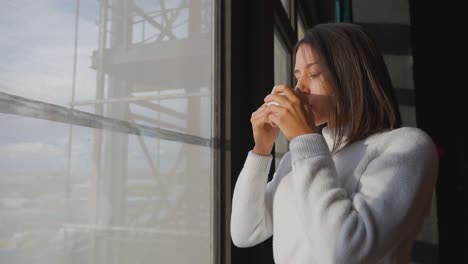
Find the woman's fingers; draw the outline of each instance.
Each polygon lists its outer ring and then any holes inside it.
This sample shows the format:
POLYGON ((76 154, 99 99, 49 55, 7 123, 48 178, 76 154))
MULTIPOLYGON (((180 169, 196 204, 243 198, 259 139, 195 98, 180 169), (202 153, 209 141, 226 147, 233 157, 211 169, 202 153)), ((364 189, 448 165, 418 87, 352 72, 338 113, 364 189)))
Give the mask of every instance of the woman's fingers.
POLYGON ((288 112, 287 108, 286 108, 282 106, 273 105, 269 105, 267 111, 270 115, 271 114, 279 116, 277 115, 284 115, 288 112))
POLYGON ((286 97, 287 97, 291 96, 294 92, 292 88, 289 85, 285 84, 281 84, 277 85, 272 89, 271 94, 285 93, 286 97))
POLYGON ((278 126, 272 119, 270 116, 277 116, 280 114, 285 114, 283 113, 287 110, 284 107, 275 105, 270 105, 266 107, 268 108, 266 112, 267 112, 268 122, 272 127, 276 127, 277 128, 278 126))
POLYGON ((271 114, 269 118, 269 120, 270 124, 274 124, 276 128, 277 127, 279 126, 275 125, 280 123, 280 119, 279 116, 275 115, 276 114, 271 114))
POLYGON ((264 102, 268 104, 268 103, 273 102, 277 102, 280 106, 287 107, 289 103, 289 101, 286 97, 285 99, 285 95, 275 94, 270 94, 264 98, 264 102))
POLYGON ((293 90, 294 89, 291 89, 289 85, 285 84, 278 84, 280 85, 275 85, 275 86, 272 90, 271 94, 276 94, 284 93, 284 95, 289 101, 294 102, 296 95, 293 90))
POLYGON ((268 107, 275 105, 287 109, 291 109, 297 105, 303 105, 301 104, 309 105, 308 99, 305 95, 300 92, 296 93, 288 88, 288 86, 284 86, 280 85, 275 87, 278 87, 270 94, 265 97, 264 100, 268 107))
POLYGON ((267 107, 265 103, 262 107, 261 107, 255 112, 252 115, 251 121, 256 127, 260 127, 267 123, 272 126, 276 127, 270 121, 268 117, 269 114, 271 114, 271 112, 267 111, 267 107))
POLYGON ((258 108, 255 112, 253 112, 251 116, 252 118, 259 115, 261 112, 265 110, 265 108, 263 104, 262 106, 258 108))

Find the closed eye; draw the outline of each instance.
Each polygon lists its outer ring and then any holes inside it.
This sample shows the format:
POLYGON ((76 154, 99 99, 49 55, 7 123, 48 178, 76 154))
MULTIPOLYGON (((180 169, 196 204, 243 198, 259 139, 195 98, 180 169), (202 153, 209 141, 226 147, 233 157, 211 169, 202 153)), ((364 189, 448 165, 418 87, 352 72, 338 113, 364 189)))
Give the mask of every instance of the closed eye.
POLYGON ((309 77, 316 78, 322 73, 320 72, 318 73, 309 75, 309 77))
MULTIPOLYGON (((314 78, 314 79, 318 77, 320 77, 318 76, 322 73, 320 72, 313 74, 309 74, 309 77, 314 78)), ((295 81, 297 82, 298 80, 297 76, 294 76, 295 81)))

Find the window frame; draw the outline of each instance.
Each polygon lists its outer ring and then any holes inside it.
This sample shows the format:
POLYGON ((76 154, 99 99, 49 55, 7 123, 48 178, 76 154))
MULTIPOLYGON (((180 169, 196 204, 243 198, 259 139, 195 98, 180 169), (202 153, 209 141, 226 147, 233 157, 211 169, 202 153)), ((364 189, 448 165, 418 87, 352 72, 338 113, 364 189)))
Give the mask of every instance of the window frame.
MULTIPOLYGON (((297 40, 297 15, 301 16, 306 28, 322 21, 334 20, 334 4, 329 1, 311 0, 290 0, 291 15, 289 17, 280 0, 260 0, 256 1, 238 0, 227 0, 222 2, 223 23, 221 23, 223 44, 221 54, 223 58, 220 67, 223 73, 221 84, 225 107, 223 117, 226 121, 225 128, 226 137, 230 143, 229 148, 220 148, 225 154, 225 173, 223 179, 227 179, 222 188, 225 192, 222 196, 224 208, 222 208, 222 229, 225 233, 221 246, 223 263, 273 263, 272 240, 271 238, 255 246, 247 248, 238 248, 232 243, 230 235, 230 218, 232 194, 239 174, 243 167, 248 151, 252 150, 254 145, 250 120, 251 115, 263 102, 263 98, 270 92, 274 84, 274 30, 278 30, 278 37, 286 46, 291 56, 292 50, 297 40)), ((275 165, 272 161, 268 180, 271 180, 275 170, 275 165)), ((293 82, 292 64, 289 79, 293 82)), ((275 161, 275 153, 273 149, 272 156, 275 161)))

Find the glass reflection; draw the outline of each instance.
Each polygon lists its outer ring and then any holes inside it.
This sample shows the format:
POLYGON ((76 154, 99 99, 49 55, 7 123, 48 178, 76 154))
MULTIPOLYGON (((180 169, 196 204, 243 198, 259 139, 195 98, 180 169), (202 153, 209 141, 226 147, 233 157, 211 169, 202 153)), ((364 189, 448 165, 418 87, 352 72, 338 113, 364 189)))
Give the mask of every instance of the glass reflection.
MULTIPOLYGON (((290 57, 289 53, 287 49, 280 38, 278 33, 275 31, 274 40, 274 78, 275 84, 289 84, 291 87, 291 66, 290 57)), ((275 142, 275 168, 278 168, 280 160, 289 149, 289 143, 284 134, 280 131, 279 135, 275 142)))
MULTIPOLYGON (((156 136, 142 136, 67 124, 8 114, 0 114, 2 133, 0 158, 0 263, 212 263, 212 191, 211 147, 161 139, 156 136)), ((148 127, 162 133, 173 133, 210 140, 212 136, 211 58, 212 54, 212 0, 183 0, 133 0, 29 1, 5 1, 0 13, 0 31, 5 36, 0 44, 3 55, 0 60, 0 93, 5 93, 95 114, 98 122, 106 121, 115 126, 123 124, 136 127, 148 127)))
POLYGON ((290 16, 290 0, 281 0, 281 2, 284 8, 287 15, 290 16))

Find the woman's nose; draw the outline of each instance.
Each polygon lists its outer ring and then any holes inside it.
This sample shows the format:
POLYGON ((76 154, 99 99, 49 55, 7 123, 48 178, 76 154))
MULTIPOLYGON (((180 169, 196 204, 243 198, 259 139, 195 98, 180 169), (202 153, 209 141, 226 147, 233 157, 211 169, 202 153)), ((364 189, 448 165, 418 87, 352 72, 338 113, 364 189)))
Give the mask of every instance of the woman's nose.
POLYGON ((308 94, 310 93, 310 89, 299 80, 294 90, 296 91, 294 92, 302 92, 304 94, 308 94))

